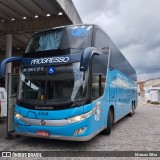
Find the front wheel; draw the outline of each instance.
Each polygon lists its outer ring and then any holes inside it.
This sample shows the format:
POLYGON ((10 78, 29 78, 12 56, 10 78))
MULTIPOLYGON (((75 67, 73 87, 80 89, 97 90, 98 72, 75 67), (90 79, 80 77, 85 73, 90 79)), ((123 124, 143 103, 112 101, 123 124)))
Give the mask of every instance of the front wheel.
POLYGON ((103 134, 106 135, 110 135, 112 127, 113 119, 113 115, 110 109, 108 113, 107 124, 107 128, 103 130, 103 134))

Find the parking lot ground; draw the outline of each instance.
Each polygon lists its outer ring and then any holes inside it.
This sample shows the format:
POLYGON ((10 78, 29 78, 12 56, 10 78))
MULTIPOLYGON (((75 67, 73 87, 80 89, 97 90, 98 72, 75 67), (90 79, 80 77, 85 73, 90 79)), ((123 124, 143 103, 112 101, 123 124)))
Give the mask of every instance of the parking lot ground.
POLYGON ((106 136, 101 133, 91 140, 86 142, 63 141, 59 140, 24 137, 22 136, 18 138, 14 136, 11 140, 6 139, 6 119, 0 119, 0 151, 160 151, 160 106, 156 105, 144 104, 139 104, 134 116, 130 117, 125 117, 115 124, 113 128, 110 136, 106 136))

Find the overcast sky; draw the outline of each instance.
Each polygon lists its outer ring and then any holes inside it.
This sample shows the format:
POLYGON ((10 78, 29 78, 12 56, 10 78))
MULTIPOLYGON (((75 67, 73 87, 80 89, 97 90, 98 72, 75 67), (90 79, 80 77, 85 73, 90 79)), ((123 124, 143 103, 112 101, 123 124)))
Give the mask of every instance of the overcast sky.
POLYGON ((106 32, 121 51, 135 69, 138 75, 138 80, 143 80, 155 78, 160 78, 160 0, 73 0, 74 3, 82 19, 83 23, 92 23, 97 24, 106 31, 106 32))

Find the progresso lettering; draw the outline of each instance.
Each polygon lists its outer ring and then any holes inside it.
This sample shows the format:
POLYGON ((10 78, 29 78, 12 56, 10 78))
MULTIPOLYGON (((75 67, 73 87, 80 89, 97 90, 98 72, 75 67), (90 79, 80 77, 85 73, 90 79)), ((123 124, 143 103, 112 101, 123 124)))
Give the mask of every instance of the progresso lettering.
POLYGON ((69 57, 50 57, 52 58, 47 58, 33 59, 31 62, 31 64, 48 64, 61 63, 65 63, 69 61, 69 57))

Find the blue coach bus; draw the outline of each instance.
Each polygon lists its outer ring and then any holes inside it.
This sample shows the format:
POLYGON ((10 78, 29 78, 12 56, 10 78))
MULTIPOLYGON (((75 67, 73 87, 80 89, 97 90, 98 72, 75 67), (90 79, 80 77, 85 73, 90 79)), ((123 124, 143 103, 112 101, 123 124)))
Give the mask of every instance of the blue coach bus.
POLYGON ((13 120, 13 124, 8 124, 12 129, 11 134, 21 135, 35 137, 51 138, 65 140, 86 141, 91 139, 96 135, 101 132, 108 136, 111 133, 112 125, 126 115, 132 116, 137 106, 137 83, 136 72, 123 55, 116 47, 104 31, 96 25, 72 25, 70 26, 64 26, 43 31, 35 34, 31 37, 23 57, 12 57, 4 60, 1 64, 1 76, 4 72, 5 64, 14 61, 21 61, 21 66, 19 76, 18 94, 16 103, 13 107, 14 114, 9 114, 8 118, 13 120))

